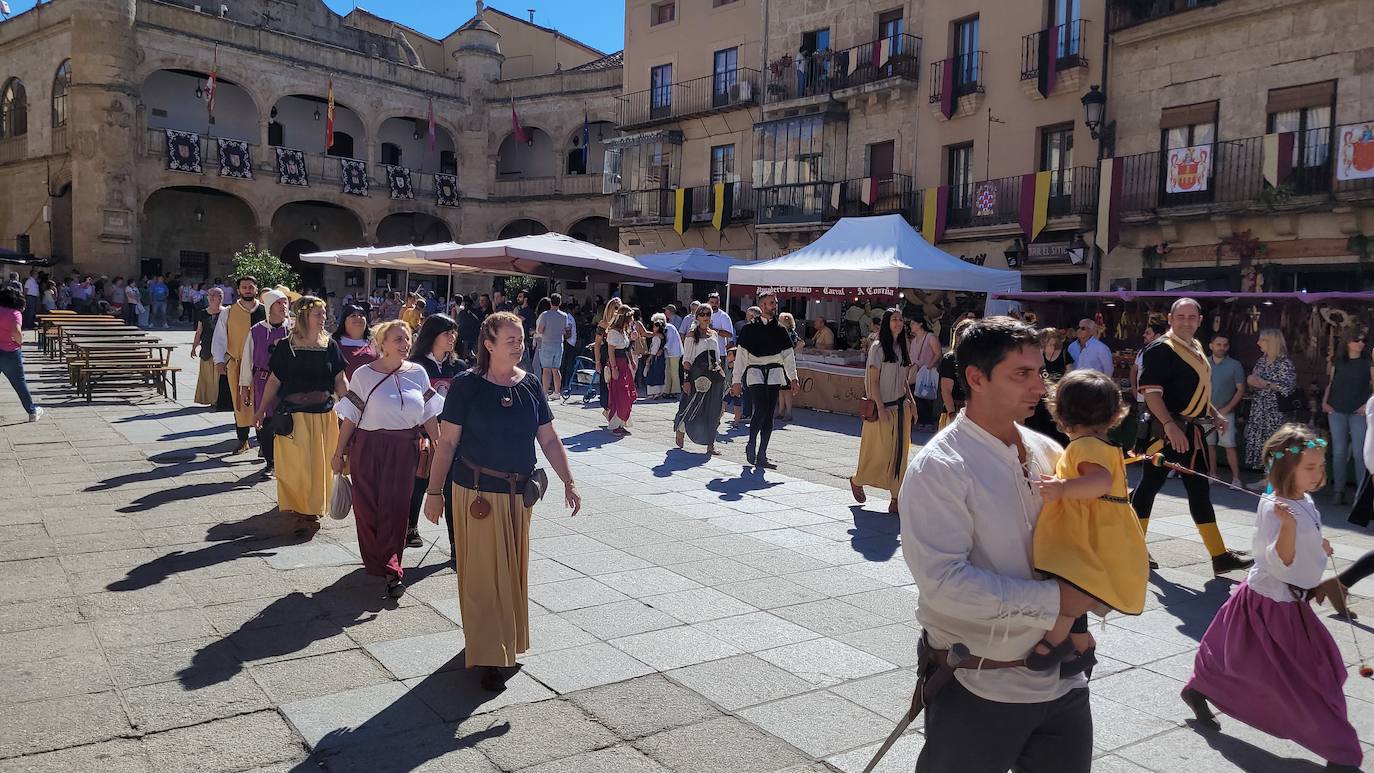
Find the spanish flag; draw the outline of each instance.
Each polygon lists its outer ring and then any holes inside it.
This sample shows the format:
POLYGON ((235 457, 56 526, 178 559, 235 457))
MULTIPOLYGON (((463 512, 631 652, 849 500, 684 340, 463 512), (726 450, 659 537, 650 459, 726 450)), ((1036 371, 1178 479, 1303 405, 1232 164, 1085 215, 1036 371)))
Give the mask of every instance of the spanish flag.
POLYGON ((721 231, 730 225, 733 206, 733 200, 735 183, 729 182, 722 182, 713 184, 713 200, 714 204, 712 220, 712 225, 717 231, 721 231))
POLYGON ((335 101, 331 78, 328 83, 325 137, 325 145, 326 151, 332 149, 334 142, 335 101))
POLYGON ((1028 241, 1033 241, 1046 226, 1048 211, 1048 201, 1052 172, 1045 171, 1022 175, 1019 219, 1022 230, 1028 241))
POLYGON ((940 186, 923 189, 923 212, 921 233, 928 243, 935 244, 943 239, 949 192, 948 186, 940 186))
POLYGON ((685 233, 691 222, 691 214, 690 210, 692 198, 691 194, 692 188, 680 187, 675 190, 675 207, 674 230, 681 235, 685 233))

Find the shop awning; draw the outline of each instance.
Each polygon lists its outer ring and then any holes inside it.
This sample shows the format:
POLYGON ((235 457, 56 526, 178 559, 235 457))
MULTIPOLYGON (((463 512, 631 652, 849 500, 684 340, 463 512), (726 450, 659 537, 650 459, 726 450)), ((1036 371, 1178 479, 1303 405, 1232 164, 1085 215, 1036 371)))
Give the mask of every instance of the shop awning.
POLYGON ((731 289, 756 294, 758 290, 769 289, 780 294, 812 296, 879 295, 895 296, 904 288, 995 293, 1019 292, 1022 282, 1019 272, 972 265, 931 245, 900 215, 842 218, 813 243, 790 254, 770 260, 733 265, 728 272, 731 289))
POLYGON ((579 280, 592 277, 605 281, 635 280, 676 283, 680 279, 678 273, 648 267, 632 257, 557 233, 547 233, 466 245, 442 244, 414 247, 416 256, 426 260, 459 265, 487 272, 563 277, 579 280))
POLYGON ((712 252, 699 248, 691 248, 682 250, 637 256, 638 261, 651 268, 676 272, 684 280, 706 281, 724 283, 728 281, 728 272, 731 267, 745 262, 744 260, 712 252))

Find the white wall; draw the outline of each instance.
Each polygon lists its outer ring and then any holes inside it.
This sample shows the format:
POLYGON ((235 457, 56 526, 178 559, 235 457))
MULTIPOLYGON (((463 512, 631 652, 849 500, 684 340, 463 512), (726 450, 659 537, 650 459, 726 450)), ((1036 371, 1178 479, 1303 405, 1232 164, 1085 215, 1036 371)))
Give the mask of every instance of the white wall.
POLYGON ((428 122, 423 116, 418 116, 421 135, 419 140, 412 138, 417 124, 409 118, 390 118, 383 123, 379 133, 377 163, 382 162, 381 143, 392 143, 398 146, 402 151, 401 164, 415 171, 438 172, 440 155, 444 151, 454 152, 454 145, 448 133, 440 126, 435 126, 435 149, 431 152, 428 148, 428 122))
MULTIPOLYGON (((278 114, 276 121, 283 125, 283 146, 304 151, 307 155, 324 153, 326 119, 327 107, 325 103, 318 103, 296 97, 285 97, 277 103, 278 114), (321 120, 315 122, 313 115, 318 108, 321 120)), ((352 110, 341 105, 336 100, 334 132, 346 132, 354 138, 354 158, 367 160, 367 136, 362 122, 352 110)))
POLYGON ((216 89, 214 110, 215 124, 208 127, 206 101, 195 97, 196 85, 204 86, 205 79, 166 71, 158 71, 151 74, 143 85, 142 100, 147 109, 148 127, 207 133, 212 136, 248 141, 255 144, 260 141, 259 119, 255 107, 246 92, 234 85, 220 81, 216 89), (154 110, 167 112, 165 117, 154 114, 154 110))
POLYGON ((507 135, 502 142, 498 151, 497 179, 519 179, 555 176, 562 165, 562 160, 555 158, 549 135, 541 129, 526 127, 525 131, 533 136, 534 143, 530 145, 516 141, 513 134, 507 135))

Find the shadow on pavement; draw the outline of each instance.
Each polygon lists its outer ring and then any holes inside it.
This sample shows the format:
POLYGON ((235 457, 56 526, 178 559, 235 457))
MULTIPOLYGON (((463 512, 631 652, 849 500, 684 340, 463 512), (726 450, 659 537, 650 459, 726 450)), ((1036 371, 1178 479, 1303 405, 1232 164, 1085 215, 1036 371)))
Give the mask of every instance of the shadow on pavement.
POLYGON ((664 462, 651 468, 655 477, 664 478, 671 477, 672 473, 700 467, 713 458, 703 450, 699 453, 671 447, 665 454, 664 462))
MULTIPOLYGON (((437 672, 424 679, 395 701, 357 726, 332 730, 320 740, 308 758, 292 768, 292 773, 315 773, 322 769, 334 773, 386 771, 412 771, 452 752, 474 748, 483 741, 506 735, 511 729, 508 721, 473 719, 473 712, 501 695, 481 689, 478 682, 480 671, 464 668, 464 653, 460 652, 437 672)), ((464 769, 461 762, 454 769, 464 769)))
POLYGON ((1201 593, 1170 581, 1153 571, 1150 574, 1150 587, 1163 608, 1179 620, 1176 630, 1196 641, 1200 641, 1216 612, 1228 598, 1235 582, 1224 577, 1215 577, 1205 582, 1201 593))
MULTIPOLYGON (((1201 736, 1211 748, 1217 751, 1239 770, 1246 771, 1289 771, 1295 773, 1313 773, 1325 770, 1325 766, 1305 760, 1282 757, 1247 742, 1225 734, 1224 727, 1221 733, 1203 730, 1198 727, 1193 719, 1187 719, 1186 724, 1201 736)), ((1218 718, 1224 723, 1228 720, 1224 714, 1218 718)))
POLYGON ((852 548, 867 560, 875 562, 886 562, 895 555, 899 547, 900 523, 896 516, 885 513, 876 513, 865 510, 859 505, 850 506, 855 528, 850 530, 852 548))
POLYGON ((562 438, 563 443, 568 451, 578 453, 600 448, 617 443, 621 438, 604 429, 594 429, 574 435, 562 438))
POLYGON ((746 493, 767 490, 782 485, 781 481, 767 481, 764 476, 764 470, 753 467, 745 466, 738 478, 717 478, 710 481, 705 484, 706 489, 722 495, 718 498, 722 501, 741 501, 746 493))

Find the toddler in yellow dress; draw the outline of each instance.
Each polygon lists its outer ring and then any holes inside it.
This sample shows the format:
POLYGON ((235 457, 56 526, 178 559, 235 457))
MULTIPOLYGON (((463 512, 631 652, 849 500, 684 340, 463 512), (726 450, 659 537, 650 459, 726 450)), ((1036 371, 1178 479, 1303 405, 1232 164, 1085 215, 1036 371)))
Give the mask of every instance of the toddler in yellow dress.
MULTIPOLYGON (((1099 615, 1111 609, 1134 616, 1142 613, 1148 576, 1148 560, 1144 535, 1129 500, 1123 450, 1107 440, 1107 433, 1128 414, 1117 384, 1099 371, 1072 371, 1056 384, 1049 406, 1057 425, 1071 440, 1057 463, 1054 477, 1043 477, 1039 485, 1045 504, 1033 534, 1034 568, 1101 601, 1099 615)), ((1026 658, 1026 667, 1040 671, 1058 667, 1063 677, 1091 669, 1096 664, 1095 647, 1085 615, 1076 619, 1062 616, 1026 658)))

